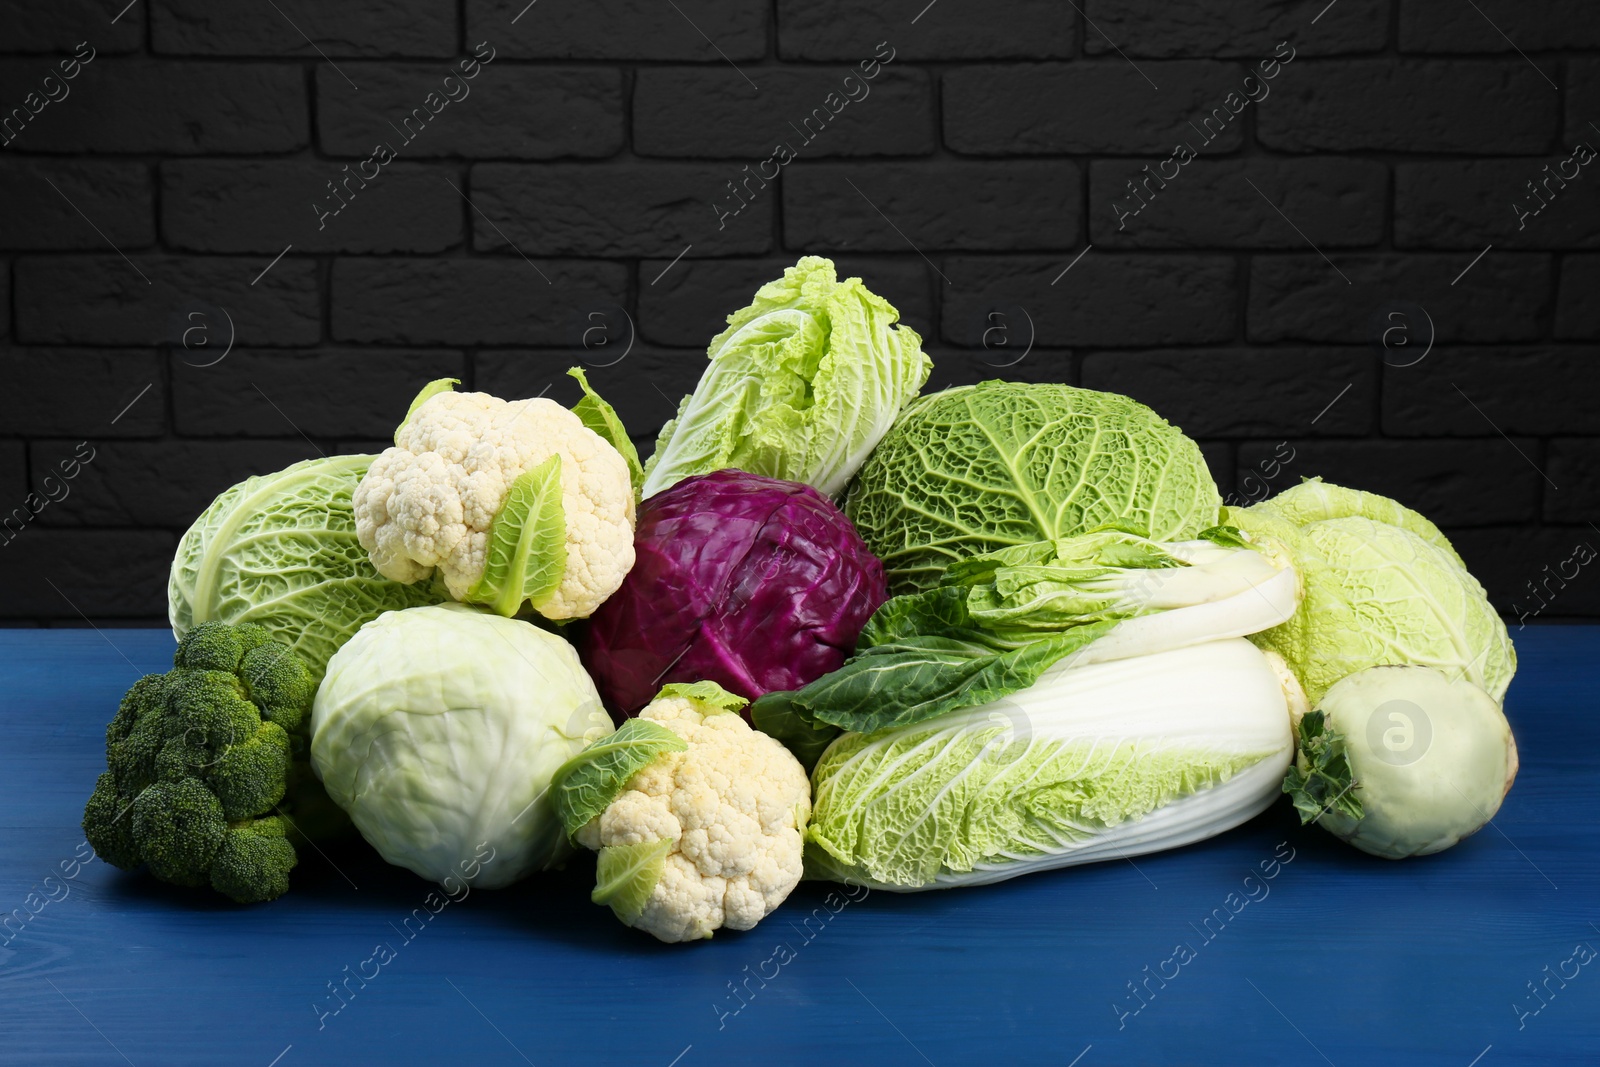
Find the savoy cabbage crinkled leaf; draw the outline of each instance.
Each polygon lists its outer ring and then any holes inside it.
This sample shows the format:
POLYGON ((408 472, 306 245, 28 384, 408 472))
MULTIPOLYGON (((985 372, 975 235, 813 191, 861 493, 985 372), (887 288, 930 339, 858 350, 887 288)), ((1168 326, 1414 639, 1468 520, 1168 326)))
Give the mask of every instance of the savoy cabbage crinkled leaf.
POLYGON ((1422 516, 1383 496, 1342 488, 1313 478, 1253 507, 1228 509, 1228 520, 1265 549, 1287 552, 1300 574, 1305 593, 1296 614, 1286 622, 1251 638, 1259 645, 1282 655, 1299 678, 1313 707, 1333 684, 1348 675, 1372 666, 1415 665, 1435 667, 1450 677, 1468 679, 1501 701, 1516 669, 1515 652, 1502 619, 1442 533, 1422 516))
POLYGON ((386 611, 442 602, 446 597, 426 582, 406 585, 380 577, 358 540, 351 498, 374 456, 343 455, 300 462, 276 473, 250 478, 224 491, 191 526, 179 543, 169 579, 169 619, 177 638, 202 621, 259 624, 301 656, 320 680, 332 654, 364 624, 386 611))
POLYGON ((931 360, 921 351, 921 336, 905 325, 896 326, 898 311, 854 277, 839 282, 832 261, 809 255, 757 291, 753 303, 729 316, 728 328, 714 338, 708 348, 710 363, 692 394, 684 398, 674 419, 664 427, 645 470, 641 498, 653 497, 687 477, 729 468, 808 485, 836 498, 909 401, 916 396, 931 372, 931 360))
POLYGON ((859 471, 843 506, 871 551, 883 560, 892 595, 930 587, 950 562, 1012 546, 1067 537, 1105 524, 1128 523, 1157 541, 1189 539, 1216 523, 1222 501, 1197 445, 1147 407, 1125 396, 1060 385, 990 381, 932 395, 912 404, 859 471))

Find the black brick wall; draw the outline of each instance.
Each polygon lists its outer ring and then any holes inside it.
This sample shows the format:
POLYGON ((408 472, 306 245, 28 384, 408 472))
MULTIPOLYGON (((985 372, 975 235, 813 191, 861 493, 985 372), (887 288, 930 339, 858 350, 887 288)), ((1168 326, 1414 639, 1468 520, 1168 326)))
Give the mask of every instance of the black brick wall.
MULTIPOLYGON (((0 533, 0 623, 159 621, 176 535, 227 484, 322 451, 378 448, 419 383, 445 375, 506 395, 573 396, 562 370, 581 359, 644 444, 701 371, 704 343, 757 286, 802 253, 828 254, 894 302, 936 358, 934 387, 1001 376, 1126 391, 1197 436, 1226 493, 1255 498, 1314 473, 1394 495, 1444 524, 1505 611, 1530 611, 1525 585, 1600 536, 1600 165, 1584 158, 1600 146, 1600 18, 1579 0, 1239 0, 1210 4, 1047 0, 723 3, 649 0, 140 0, 0 1, 0 515, 20 506, 86 447, 94 456, 18 533, 0 533)), ((1540 615, 1600 617, 1600 576, 1581 572, 1540 615)))

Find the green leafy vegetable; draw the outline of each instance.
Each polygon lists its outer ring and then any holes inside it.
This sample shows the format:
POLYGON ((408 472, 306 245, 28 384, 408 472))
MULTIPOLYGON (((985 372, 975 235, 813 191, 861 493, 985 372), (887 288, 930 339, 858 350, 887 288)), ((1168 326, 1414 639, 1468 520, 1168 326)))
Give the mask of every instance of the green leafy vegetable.
POLYGON ((627 463, 632 484, 637 494, 643 480, 643 473, 637 450, 612 406, 597 394, 589 384, 584 369, 574 366, 566 373, 578 381, 584 395, 572 409, 586 427, 598 434, 619 452, 627 463))
POLYGON ((1111 527, 1068 538, 1015 547, 951 564, 937 588, 887 601, 864 627, 854 656, 840 668, 794 693, 764 695, 752 709, 753 721, 791 747, 803 762, 828 735, 821 723, 865 733, 917 723, 963 708, 1002 698, 1034 684, 1049 667, 1071 656, 1074 663, 1120 658, 1258 631, 1288 619, 1296 604, 1295 577, 1250 547, 1225 547, 1210 539, 1160 544, 1128 529, 1111 527))
POLYGON ((669 838, 636 844, 606 846, 600 850, 597 862, 597 885, 590 895, 593 903, 610 905, 617 919, 631 926, 641 915, 664 870, 666 856, 676 843, 669 838))
POLYGON ((737 712, 750 703, 748 698, 729 692, 716 682, 707 679, 690 683, 669 683, 663 686, 654 699, 675 698, 687 699, 694 703, 702 713, 726 713, 737 712))
POLYGON ((1297 613, 1284 623, 1255 637, 1256 643, 1280 653, 1298 675, 1313 705, 1338 680, 1370 666, 1427 665, 1480 686, 1496 700, 1502 699, 1515 671, 1515 653, 1503 621, 1442 533, 1420 515, 1384 497, 1338 487, 1313 479, 1252 507, 1228 510, 1227 521, 1249 535, 1264 550, 1293 560, 1304 584, 1304 597, 1297 613))
POLYGON ((510 617, 516 615, 524 601, 530 601, 537 611, 543 599, 560 586, 567 563, 566 527, 560 483, 561 457, 556 454, 516 478, 500 511, 494 517, 490 526, 486 565, 481 578, 465 598, 469 602, 486 604, 499 615, 510 617))
POLYGON ((1356 792, 1342 736, 1326 725, 1324 711, 1316 710, 1303 716, 1298 727, 1299 749, 1306 767, 1290 766, 1283 785, 1283 792, 1291 796, 1303 824, 1314 821, 1329 811, 1337 811, 1353 819, 1360 819, 1363 814, 1361 799, 1356 792))
POLYGON ((1106 524, 1128 523, 1159 541, 1191 538, 1216 523, 1221 500, 1198 447, 1148 408, 1124 396, 1059 385, 990 381, 925 397, 910 407, 860 470, 843 506, 870 549, 884 561, 891 593, 911 592, 934 585, 950 562, 1014 546, 1071 536, 1106 524))
POLYGON ((921 351, 919 334, 905 326, 895 327, 899 312, 853 277, 839 282, 832 261, 807 255, 779 279, 760 287, 751 305, 729 316, 729 327, 709 343, 709 365, 693 393, 683 399, 676 417, 665 426, 645 470, 641 496, 651 497, 689 476, 728 468, 811 485, 827 495, 836 497, 893 423, 901 408, 917 394, 931 372, 931 360, 921 351))
POLYGON ((320 679, 331 655, 363 625, 386 611, 441 602, 447 595, 428 581, 407 585, 380 576, 358 539, 351 497, 375 457, 368 455, 343 455, 303 461, 276 473, 249 478, 225 491, 198 517, 179 542, 168 583, 169 616, 175 635, 181 639, 193 626, 209 621, 258 624, 304 659, 315 677, 320 679))
POLYGON ((557 810, 569 838, 575 836, 580 828, 604 811, 626 787, 626 783, 638 772, 665 753, 687 750, 687 743, 670 729, 647 719, 634 718, 628 720, 614 733, 597 741, 568 761, 553 775, 552 784, 557 810))
POLYGON ((1130 856, 1200 840, 1248 820, 1277 798, 1292 752, 1288 701, 1279 673, 1264 654, 1240 638, 1081 667, 1058 667, 1010 698, 885 731, 844 734, 827 749, 813 771, 814 809, 807 833, 807 875, 900 890, 984 883, 1057 866, 1130 856))

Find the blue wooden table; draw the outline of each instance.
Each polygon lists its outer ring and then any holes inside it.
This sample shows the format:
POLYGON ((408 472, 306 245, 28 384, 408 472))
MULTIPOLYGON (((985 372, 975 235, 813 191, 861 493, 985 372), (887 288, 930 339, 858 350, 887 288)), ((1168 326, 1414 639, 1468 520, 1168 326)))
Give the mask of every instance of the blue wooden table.
POLYGON ((29 1065, 133 1065, 618 1064, 689 1067, 713 1063, 1068 1064, 1437 1064, 1455 1067, 1600 1062, 1600 869, 1600 627, 1531 627, 1516 636, 1522 667, 1506 704, 1522 750, 1522 773, 1494 825, 1444 855, 1396 864, 1370 858, 1297 821, 1285 801, 1243 828, 1186 850, 1023 878, 997 886, 914 895, 827 896, 830 887, 807 884, 757 930, 687 946, 661 946, 587 901, 593 863, 441 904, 428 885, 359 846, 328 861, 306 857, 286 898, 244 909, 84 860, 80 810, 103 760, 103 725, 133 678, 168 666, 172 639, 158 631, 0 631, 0 705, 4 712, 0 884, 0 997, 4 1007, 0 1062, 29 1065))

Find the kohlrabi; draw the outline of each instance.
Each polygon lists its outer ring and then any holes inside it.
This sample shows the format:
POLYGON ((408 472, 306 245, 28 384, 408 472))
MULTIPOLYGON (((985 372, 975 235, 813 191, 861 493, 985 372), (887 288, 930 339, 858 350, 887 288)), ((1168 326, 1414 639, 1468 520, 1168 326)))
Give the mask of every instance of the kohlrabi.
POLYGON ((1515 742, 1500 705, 1475 683, 1422 666, 1379 666, 1357 672, 1336 683, 1298 725, 1300 753, 1282 788, 1292 796, 1304 822, 1315 821, 1339 838, 1373 855, 1394 859, 1440 852, 1481 828, 1495 815, 1519 768, 1515 742))

